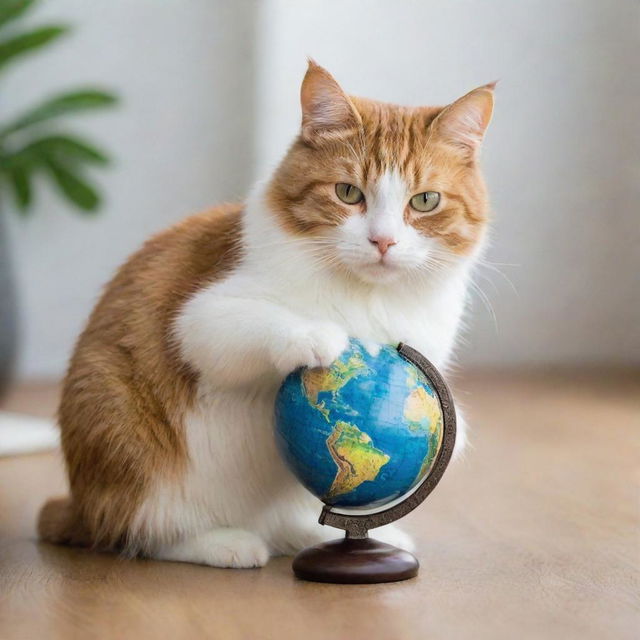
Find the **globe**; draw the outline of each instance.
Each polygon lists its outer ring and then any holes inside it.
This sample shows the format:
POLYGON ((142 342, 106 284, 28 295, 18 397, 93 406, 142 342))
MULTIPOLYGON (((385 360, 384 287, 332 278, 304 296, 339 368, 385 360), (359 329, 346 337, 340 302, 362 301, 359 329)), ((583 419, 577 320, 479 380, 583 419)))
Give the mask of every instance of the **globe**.
POLYGON ((379 508, 407 494, 430 474, 443 443, 443 411, 432 383, 422 370, 406 359, 392 345, 370 345, 351 338, 347 350, 328 368, 305 368, 294 371, 284 381, 277 395, 275 406, 275 428, 277 445, 288 466, 304 486, 327 505, 356 510, 379 508))

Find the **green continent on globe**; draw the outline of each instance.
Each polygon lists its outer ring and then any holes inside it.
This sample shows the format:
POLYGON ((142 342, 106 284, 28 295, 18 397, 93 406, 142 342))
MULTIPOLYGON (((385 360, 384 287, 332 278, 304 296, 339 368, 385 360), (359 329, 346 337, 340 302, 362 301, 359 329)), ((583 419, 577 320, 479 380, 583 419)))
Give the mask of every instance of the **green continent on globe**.
POLYGON ((382 466, 388 463, 391 457, 373 446, 371 437, 354 425, 341 421, 337 421, 333 430, 326 442, 332 457, 338 467, 338 471, 325 498, 329 499, 350 492, 366 481, 375 480, 382 466))
POLYGON ((345 361, 339 359, 332 364, 330 368, 320 368, 306 369, 302 374, 302 381, 305 395, 312 406, 322 413, 326 420, 329 421, 329 411, 326 407, 324 401, 319 401, 319 394, 327 392, 332 394, 334 403, 340 390, 352 379, 367 372, 368 368, 360 353, 356 351, 345 361))

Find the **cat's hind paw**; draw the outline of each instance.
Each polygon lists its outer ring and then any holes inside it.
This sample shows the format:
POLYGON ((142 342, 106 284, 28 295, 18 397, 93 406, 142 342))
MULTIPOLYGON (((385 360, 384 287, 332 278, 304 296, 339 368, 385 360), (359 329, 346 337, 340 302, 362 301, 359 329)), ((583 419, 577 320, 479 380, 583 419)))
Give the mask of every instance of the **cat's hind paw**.
POLYGON ((270 555, 269 549, 264 541, 254 533, 240 529, 222 528, 209 531, 173 544, 163 546, 150 555, 155 559, 200 564, 222 568, 251 568, 262 567, 268 562, 270 555))

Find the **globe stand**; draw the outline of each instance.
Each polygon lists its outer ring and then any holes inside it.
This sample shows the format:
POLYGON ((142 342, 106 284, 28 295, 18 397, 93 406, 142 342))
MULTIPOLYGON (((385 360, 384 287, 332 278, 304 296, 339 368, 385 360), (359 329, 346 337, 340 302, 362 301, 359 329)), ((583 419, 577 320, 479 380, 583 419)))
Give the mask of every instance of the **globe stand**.
POLYGON ((294 558, 292 566, 295 575, 300 579, 319 582, 359 584, 401 581, 416 577, 420 564, 412 553, 368 537, 368 530, 388 524, 404 516, 423 502, 439 482, 452 456, 456 433, 456 416, 451 394, 443 378, 434 366, 417 351, 401 343, 398 347, 399 354, 420 369, 430 381, 439 398, 443 416, 443 439, 441 447, 431 472, 408 496, 398 503, 371 514, 359 514, 355 512, 338 511, 328 505, 324 507, 319 519, 320 524, 332 526, 346 531, 344 538, 320 544, 304 549, 294 558))
POLYGON ((349 584, 365 584, 401 581, 415 577, 418 573, 419 563, 413 554, 369 537, 353 538, 347 534, 344 538, 335 540, 304 549, 295 557, 292 565, 294 573, 298 578, 310 581, 349 584))

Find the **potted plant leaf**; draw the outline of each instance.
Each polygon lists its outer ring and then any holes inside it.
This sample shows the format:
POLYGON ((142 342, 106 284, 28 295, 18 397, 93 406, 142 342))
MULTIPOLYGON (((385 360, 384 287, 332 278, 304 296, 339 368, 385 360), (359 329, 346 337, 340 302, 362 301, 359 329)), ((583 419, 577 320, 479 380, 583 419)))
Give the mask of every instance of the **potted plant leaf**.
MULTIPOLYGON (((0 392, 6 383, 15 356, 17 336, 16 315, 16 298, 12 278, 8 242, 4 232, 3 213, 27 216, 34 204, 34 178, 41 176, 53 182, 62 196, 81 213, 95 212, 100 205, 100 194, 85 176, 87 165, 107 165, 108 158, 104 151, 79 136, 59 128, 59 123, 54 121, 73 114, 110 107, 117 102, 114 93, 95 88, 78 88, 47 97, 30 109, 0 122, 0 242, 0 392)), ((70 32, 69 26, 60 24, 48 24, 33 28, 22 27, 20 18, 36 4, 38 0, 0 0, 0 78, 9 65, 18 62, 28 55, 41 51, 70 32)))

